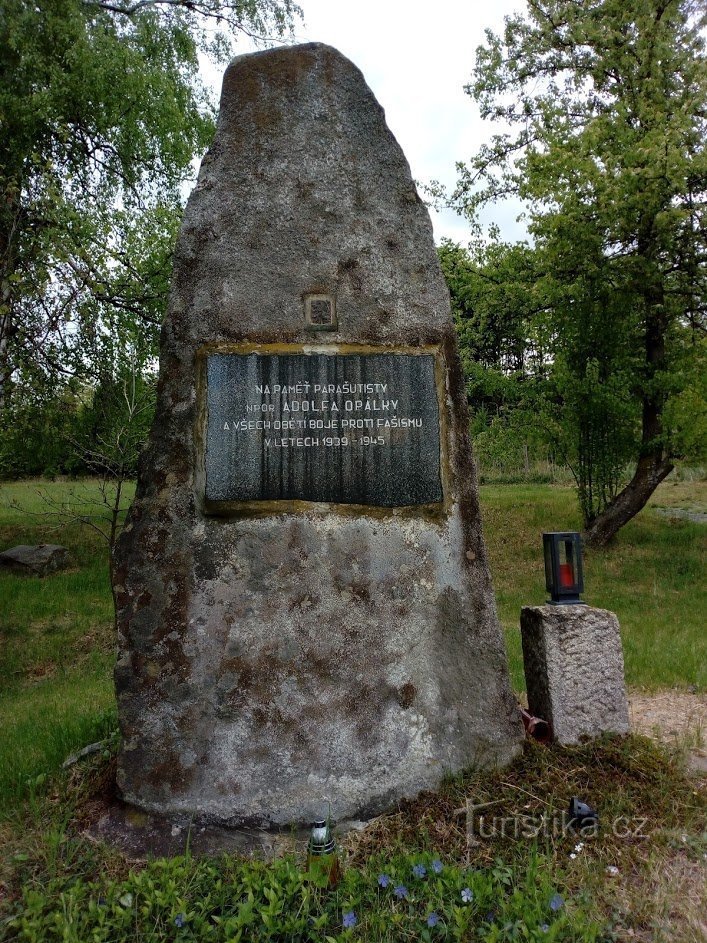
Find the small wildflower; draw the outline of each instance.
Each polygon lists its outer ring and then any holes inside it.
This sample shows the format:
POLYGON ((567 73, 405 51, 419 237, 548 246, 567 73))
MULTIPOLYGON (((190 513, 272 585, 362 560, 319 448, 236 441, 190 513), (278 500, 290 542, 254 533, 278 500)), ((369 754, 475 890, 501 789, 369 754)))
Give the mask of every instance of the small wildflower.
POLYGON ((180 913, 175 916, 174 921, 175 926, 179 928, 183 927, 186 922, 186 917, 184 913, 180 913))
POLYGON ((610 876, 614 877, 619 875, 619 868, 613 865, 609 865, 606 869, 606 873, 610 876))
POLYGON ((549 904, 550 908, 554 913, 561 909, 564 905, 564 901, 561 895, 556 893, 550 900, 549 904))
POLYGON ((380 874, 378 877, 378 882, 379 886, 383 888, 387 888, 390 883, 390 877, 386 874, 380 874))
POLYGON ((549 931, 549 924, 545 923, 540 926, 540 928, 541 932, 546 933, 549 931))
POLYGON ((577 858, 577 855, 573 852, 574 853, 570 853, 569 857, 572 861, 573 860, 577 858))
POLYGON ((576 852, 580 852, 582 851, 584 847, 584 843, 580 842, 575 846, 574 851, 576 852))
POLYGON ((439 922, 439 916, 434 911, 428 915, 427 920, 427 926, 431 928, 435 927, 439 922))
POLYGON ((440 874, 443 869, 443 865, 441 861, 436 858, 432 863, 431 867, 435 874, 440 874))
POLYGON ((404 885, 400 885, 394 888, 394 892, 395 896, 399 899, 405 899, 408 895, 408 889, 404 885))
POLYGON ((461 898, 464 903, 470 903, 473 899, 473 893, 471 889, 467 887, 461 891, 461 898))
POLYGON ((421 864, 417 864, 412 868, 413 874, 416 878, 424 878, 427 872, 425 866, 421 864))
POLYGON ((357 923, 357 919, 355 913, 352 911, 343 915, 342 924, 345 929, 349 929, 354 927, 357 923))

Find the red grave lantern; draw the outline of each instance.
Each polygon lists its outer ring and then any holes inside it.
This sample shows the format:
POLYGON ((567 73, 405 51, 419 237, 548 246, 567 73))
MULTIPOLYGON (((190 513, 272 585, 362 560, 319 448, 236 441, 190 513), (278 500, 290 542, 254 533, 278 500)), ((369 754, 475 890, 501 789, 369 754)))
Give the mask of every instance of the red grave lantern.
POLYGON ((546 587, 551 596, 549 603, 553 605, 584 604, 579 595, 584 590, 583 577, 581 535, 576 532, 551 532, 543 534, 543 541, 545 565, 546 587))

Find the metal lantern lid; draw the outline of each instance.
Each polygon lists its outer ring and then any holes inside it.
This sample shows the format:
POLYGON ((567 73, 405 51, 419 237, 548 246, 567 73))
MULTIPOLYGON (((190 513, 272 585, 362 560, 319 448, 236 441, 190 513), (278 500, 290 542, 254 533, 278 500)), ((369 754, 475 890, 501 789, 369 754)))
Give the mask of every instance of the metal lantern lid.
POLYGON ((309 853, 314 856, 328 855, 334 852, 336 846, 328 820, 318 820, 313 822, 308 845, 309 853))

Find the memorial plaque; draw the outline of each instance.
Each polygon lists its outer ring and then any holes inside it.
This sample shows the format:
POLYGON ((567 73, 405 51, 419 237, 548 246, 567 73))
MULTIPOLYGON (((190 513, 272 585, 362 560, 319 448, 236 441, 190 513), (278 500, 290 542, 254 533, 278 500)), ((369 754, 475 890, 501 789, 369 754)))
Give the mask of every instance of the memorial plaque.
POLYGON ((207 357, 206 501, 213 502, 296 500, 391 507, 441 502, 439 407, 432 354, 279 354, 275 355, 218 353, 207 357))

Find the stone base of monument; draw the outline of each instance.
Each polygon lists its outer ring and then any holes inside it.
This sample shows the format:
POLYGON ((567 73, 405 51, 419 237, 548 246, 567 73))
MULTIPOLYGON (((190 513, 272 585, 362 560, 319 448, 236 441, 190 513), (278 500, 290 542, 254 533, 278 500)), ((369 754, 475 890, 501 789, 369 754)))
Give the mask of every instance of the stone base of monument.
MULTIPOLYGON (((213 857, 224 853, 259 857, 268 860, 288 854, 305 856, 311 828, 289 828, 278 831, 253 828, 236 828, 196 822, 191 816, 166 816, 145 812, 124 802, 116 801, 105 806, 85 829, 85 834, 90 840, 109 844, 130 861, 143 861, 158 857, 171 857, 188 853, 196 857, 213 857)), ((338 840, 350 832, 362 829, 367 823, 356 820, 348 820, 335 824, 334 833, 338 840)))
POLYGON ((530 712, 548 721, 552 726, 554 738, 562 744, 574 744, 585 738, 592 738, 604 733, 629 733, 629 717, 624 678, 624 667, 618 618, 614 613, 584 605, 546 605, 537 607, 523 607, 521 611, 521 627, 525 674, 530 712))

